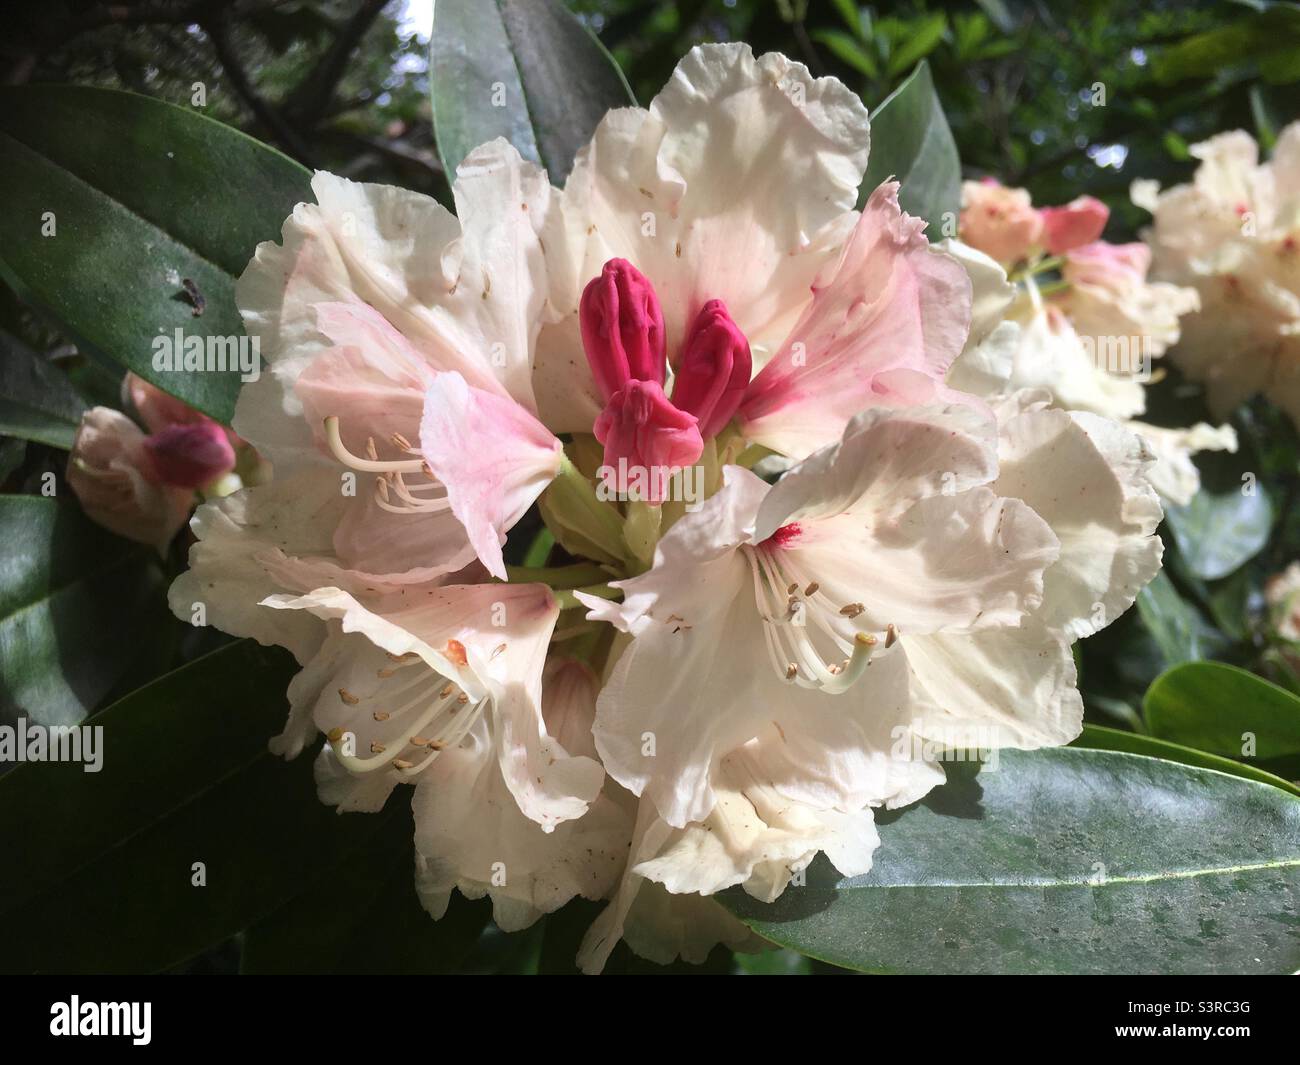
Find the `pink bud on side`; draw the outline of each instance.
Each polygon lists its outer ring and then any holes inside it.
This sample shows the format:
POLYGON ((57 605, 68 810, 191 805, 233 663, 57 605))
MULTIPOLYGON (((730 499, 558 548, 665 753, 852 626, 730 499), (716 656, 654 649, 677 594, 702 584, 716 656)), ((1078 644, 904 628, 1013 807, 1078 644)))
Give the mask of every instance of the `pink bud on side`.
POLYGON ((110 408, 96 407, 84 413, 70 455, 66 479, 90 519, 119 535, 163 549, 185 522, 194 502, 193 490, 161 484, 153 476, 143 433, 128 417, 110 408))
POLYGON ((612 396, 594 425, 595 436, 604 446, 605 482, 619 493, 626 495, 630 484, 645 486, 645 501, 658 504, 664 501, 669 477, 675 472, 696 462, 704 448, 696 416, 680 410, 666 397, 659 382, 631 380, 612 396))
POLYGON ((588 284, 581 297, 579 315, 584 348, 602 399, 606 401, 630 381, 652 381, 662 385, 666 374, 664 321, 658 298, 650 281, 625 259, 612 259, 604 265, 601 274, 588 284))
POLYGON ((1043 224, 1042 241, 1049 254, 1060 255, 1096 241, 1104 229, 1109 216, 1109 209, 1105 204, 1091 196, 1081 196, 1066 206, 1042 208, 1040 212, 1043 224))
POLYGON ((739 406, 751 378, 752 358, 750 346, 742 331, 731 318, 723 302, 717 299, 707 302, 697 315, 688 332, 675 380, 672 396, 674 406, 697 417, 702 438, 707 440, 717 435, 729 422, 739 406))
POLYGON ((147 437, 143 443, 147 466, 145 471, 156 483, 192 489, 203 487, 234 468, 235 462, 234 451, 224 429, 215 422, 208 420, 196 423, 171 425, 147 437))

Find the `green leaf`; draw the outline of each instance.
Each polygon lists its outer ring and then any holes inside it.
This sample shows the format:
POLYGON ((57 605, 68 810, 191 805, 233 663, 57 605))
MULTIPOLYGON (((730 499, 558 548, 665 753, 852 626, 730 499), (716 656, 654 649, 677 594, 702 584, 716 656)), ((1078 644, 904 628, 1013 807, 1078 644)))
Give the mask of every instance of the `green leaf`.
POLYGON ((505 137, 524 157, 546 167, 552 184, 563 184, 578 150, 587 143, 608 109, 636 104, 621 70, 593 34, 558 0, 440 0, 436 6, 431 46, 431 88, 437 147, 449 179, 472 148, 498 137, 505 137))
POLYGON ((413 822, 409 802, 386 814, 379 830, 331 871, 330 875, 249 928, 244 937, 241 972, 248 974, 437 974, 455 972, 477 942, 492 913, 489 899, 469 900, 454 892, 446 914, 436 922, 422 907, 415 892, 413 868, 413 822))
POLYGON ((1081 735, 1072 742, 1071 746, 1097 750, 1127 752, 1217 771, 1268 784, 1300 796, 1300 787, 1286 779, 1244 763, 1143 734, 1108 727, 1085 724, 1081 735))
POLYGON ((167 969, 238 932, 314 884, 383 825, 383 815, 339 814, 317 800, 310 751, 287 764, 267 751, 267 739, 281 730, 287 714, 285 687, 297 668, 289 654, 241 640, 194 662, 125 697, 98 715, 102 769, 93 773, 72 762, 24 763, 0 779, 0 849, 6 857, 0 880, 0 913, 7 931, 0 939, 0 972, 144 972, 167 969), (206 886, 194 886, 195 862, 203 862, 206 886))
POLYGON ((10 477, 22 464, 25 459, 27 446, 26 441, 22 439, 5 437, 0 439, 0 485, 10 477))
POLYGON ((913 72, 880 106, 871 116, 871 154, 862 187, 864 197, 892 176, 901 182, 900 203, 904 210, 928 221, 932 239, 941 238, 946 214, 955 222, 960 205, 960 164, 957 149, 935 89, 927 61, 922 61, 913 72))
POLYGON ((1290 777, 1300 777, 1300 697, 1245 670, 1221 663, 1204 662, 1181 665, 1163 673, 1149 688, 1144 699, 1144 714, 1152 734, 1184 745, 1234 759, 1246 758, 1290 777), (1248 743, 1253 743, 1253 751, 1248 756, 1242 749, 1248 743))
POLYGON ((1212 77, 1244 61, 1255 63, 1266 80, 1275 83, 1290 82, 1300 76, 1300 65, 1297 61, 1297 51, 1300 47, 1300 7, 1292 3, 1255 4, 1256 11, 1251 14, 1242 14, 1227 24, 1186 38, 1160 51, 1154 58, 1152 71, 1158 83, 1169 84, 1191 77, 1212 77))
POLYGON ((1138 610, 1143 622, 1155 641, 1168 665, 1197 660, 1217 652, 1227 643, 1222 636, 1206 622, 1194 606, 1181 597, 1166 573, 1162 570, 1140 592, 1137 599, 1138 610))
POLYGON ((874 58, 862 46, 858 39, 840 30, 825 29, 814 32, 811 36, 813 40, 824 46, 837 58, 849 66, 868 77, 874 78, 879 75, 879 68, 874 58))
POLYGON ((781 945, 847 968, 880 973, 1038 974, 1167 973, 1290 973, 1300 967, 1300 799, 1270 786, 1207 770, 1125 753, 1064 748, 1032 752, 1002 751, 997 771, 957 773, 970 766, 948 765, 950 782, 913 807, 879 816, 881 842, 870 874, 844 879, 822 858, 808 870, 806 887, 790 887, 768 906, 733 888, 718 898, 761 935, 781 945))
POLYGON ((940 43, 947 28, 947 19, 944 13, 938 12, 922 18, 912 24, 904 41, 890 56, 888 72, 892 78, 911 67, 930 53, 940 43))
POLYGON ((229 422, 241 382, 238 371, 154 369, 154 340, 182 330, 186 338, 223 338, 233 345, 244 335, 232 288, 260 241, 276 238, 296 203, 311 199, 309 172, 278 152, 194 110, 127 93, 79 86, 38 85, 0 89, 0 149, 6 164, 0 174, 0 272, 23 296, 50 316, 82 346, 110 358, 221 421, 229 422), (197 318, 182 286, 186 278, 195 284, 206 306, 197 318), (53 235, 44 235, 52 218, 53 235))
POLYGON ((66 450, 70 448, 85 405, 66 377, 46 360, 7 332, 0 330, 0 434, 38 442, 66 450))
POLYGON ((44 497, 0 495, 0 540, 6 547, 0 562, 0 724, 13 724, 20 715, 43 725, 75 724, 91 712, 132 662, 123 652, 154 636, 162 619, 163 578, 155 555, 94 525, 77 509, 44 497))
POLYGON ((1186 506, 1167 505, 1165 517, 1179 547, 1181 558, 1191 572, 1204 580, 1215 580, 1229 575, 1254 556, 1267 544, 1273 520, 1272 505, 1262 485, 1256 485, 1249 495, 1239 488, 1218 494, 1202 488, 1186 506))

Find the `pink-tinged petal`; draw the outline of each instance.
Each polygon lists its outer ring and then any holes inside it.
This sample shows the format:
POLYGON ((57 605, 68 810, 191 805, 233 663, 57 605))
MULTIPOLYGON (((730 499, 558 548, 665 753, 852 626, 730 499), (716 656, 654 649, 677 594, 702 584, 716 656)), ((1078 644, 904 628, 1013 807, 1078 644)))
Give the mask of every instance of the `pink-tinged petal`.
POLYGON ((730 316, 723 301, 714 299, 705 304, 690 327, 675 377, 672 399, 675 406, 696 416, 702 437, 707 440, 717 435, 728 423, 738 408, 751 378, 752 360, 750 346, 743 333, 730 316))
POLYGON ((146 438, 142 444, 146 458, 145 471, 156 483, 193 490, 207 485, 234 468, 236 457, 226 431, 214 421, 206 420, 190 424, 175 424, 166 427, 146 438))
POLYGON ((1151 250, 1145 243, 1112 244, 1104 241, 1096 241, 1070 250, 1066 255, 1066 261, 1062 268, 1063 277, 1070 282, 1099 286, 1118 291, 1141 284, 1146 279, 1151 261, 1151 250))
POLYGON ((435 478, 445 487, 450 508, 463 527, 480 560, 494 576, 504 579, 506 575, 501 549, 507 532, 555 477, 562 459, 562 445, 530 412, 510 399, 470 387, 458 373, 437 374, 427 389, 420 429, 420 453, 435 478))
POLYGON ((665 339, 663 315, 652 284, 630 263, 622 259, 611 259, 585 289, 580 304, 579 314, 584 349, 601 396, 606 400, 631 380, 652 381, 662 385, 666 374, 665 339))
POLYGON ((962 211, 959 224, 959 236, 962 241, 1004 264, 1013 263, 1026 257, 1040 243, 1044 224, 1041 213, 1032 207, 1029 193, 1023 189, 1005 187, 992 178, 977 182, 969 181, 962 183, 962 211))
POLYGON ((370 306, 413 344, 435 369, 460 372, 472 386, 510 396, 530 407, 533 346, 546 307, 547 271, 539 233, 549 209, 551 190, 544 172, 501 139, 476 148, 460 165, 453 187, 456 215, 429 197, 391 186, 355 183, 322 171, 313 175, 312 190, 318 203, 299 204, 283 227, 283 244, 263 243, 237 283, 236 298, 249 336, 257 339, 268 370, 242 390, 234 421, 239 432, 273 462, 279 474, 316 459, 316 450, 293 393, 296 379, 324 348, 338 345, 323 333, 316 314, 319 304, 353 300, 370 306))
POLYGON ((475 548, 469 541, 465 527, 451 509, 397 513, 384 509, 374 491, 373 475, 357 474, 356 498, 346 498, 346 510, 334 531, 333 548, 341 563, 349 569, 373 575, 378 579, 393 583, 416 583, 459 570, 476 558, 475 548))
POLYGON ((1109 209, 1105 204, 1091 196, 1081 196, 1066 206, 1044 208, 1041 212, 1043 227, 1042 239, 1047 251, 1054 255, 1060 255, 1096 241, 1104 229, 1109 216, 1109 209))
POLYGON ((897 202, 898 183, 885 182, 871 195, 854 232, 830 276, 814 285, 812 302, 779 351, 752 382, 739 410, 746 438, 798 458, 839 439, 851 417, 869 407, 891 402, 890 393, 898 391, 903 402, 942 400, 942 378, 965 344, 971 321, 971 282, 965 269, 950 256, 931 250, 923 234, 924 222, 901 213, 897 202), (923 398, 925 376, 937 382, 934 394, 923 398))
POLYGON ((682 468, 693 464, 702 454, 703 441, 694 415, 681 411, 664 395, 662 387, 656 382, 632 381, 612 396, 594 426, 594 435, 604 446, 605 479, 610 489, 622 495, 627 493, 631 484, 644 480, 647 490, 647 502, 663 503, 669 478, 682 468))
POLYGON ((338 417, 340 437, 347 449, 358 456, 368 454, 368 442, 373 440, 380 458, 405 458, 392 453, 394 433, 411 442, 417 437, 424 404, 424 394, 435 372, 415 348, 378 311, 358 301, 322 303, 316 307, 319 330, 337 345, 320 353, 297 379, 294 390, 319 448, 325 444, 325 418, 338 417))

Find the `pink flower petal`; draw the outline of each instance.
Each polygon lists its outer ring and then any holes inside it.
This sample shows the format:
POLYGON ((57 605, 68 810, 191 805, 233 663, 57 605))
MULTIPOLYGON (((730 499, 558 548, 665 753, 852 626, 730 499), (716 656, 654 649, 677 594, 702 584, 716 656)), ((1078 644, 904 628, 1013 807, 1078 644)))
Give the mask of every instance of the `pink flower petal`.
POLYGON ((506 575, 501 549, 507 532, 554 478, 562 458, 561 443, 527 410, 510 399, 469 386, 457 372, 437 374, 427 389, 420 431, 420 452, 435 478, 445 486, 452 513, 459 519, 480 560, 494 576, 504 579, 506 575))
POLYGON ((972 297, 969 276, 957 261, 931 249, 923 233, 924 222, 901 213, 897 202, 898 183, 885 182, 872 194, 831 276, 814 285, 812 301, 778 352, 752 381, 739 410, 745 437, 797 458, 838 440, 849 420, 864 409, 882 404, 882 391, 893 391, 904 376, 912 379, 907 391, 915 398, 917 377, 934 379, 936 394, 923 400, 939 399, 943 376, 963 347, 970 329, 972 297))

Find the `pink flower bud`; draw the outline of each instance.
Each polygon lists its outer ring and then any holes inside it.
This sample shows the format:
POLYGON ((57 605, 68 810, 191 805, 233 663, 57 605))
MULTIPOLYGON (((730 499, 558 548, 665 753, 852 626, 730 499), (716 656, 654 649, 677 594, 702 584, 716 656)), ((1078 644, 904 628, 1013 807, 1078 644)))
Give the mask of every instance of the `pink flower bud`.
POLYGON ((585 351, 602 399, 607 401, 630 380, 651 381, 663 384, 666 372, 664 323, 658 298, 650 281, 625 259, 613 259, 606 263, 600 275, 587 285, 580 302, 580 324, 585 351))
POLYGON ((751 378, 752 358, 749 344, 743 333, 731 318, 723 302, 715 299, 707 302, 697 315, 688 332, 674 385, 672 400, 679 409, 695 415, 698 420, 702 438, 706 440, 715 436, 725 427, 737 410, 751 378))
POLYGON ((632 380, 611 396, 594 426, 594 434, 604 446, 604 469, 601 474, 607 486, 621 495, 635 494, 629 490, 640 486, 645 501, 658 504, 665 500, 668 478, 678 470, 696 462, 704 447, 696 417, 679 409, 666 397, 659 382, 632 380))
POLYGON ((75 437, 67 470, 68 481, 88 517, 121 536, 162 549, 183 525, 193 505, 193 490, 161 484, 153 477, 142 431, 128 417, 110 408, 95 407, 85 413, 75 437))
POLYGON ((146 459, 144 472, 156 483, 191 489, 203 487, 234 468, 235 454, 224 429, 214 421, 206 420, 197 423, 172 425, 146 438, 142 444, 146 459))
POLYGON ((1040 211, 1043 224, 1043 242, 1046 249, 1051 255, 1060 255, 1097 240, 1104 229, 1109 216, 1109 207, 1091 196, 1083 196, 1062 207, 1047 207, 1040 211))

